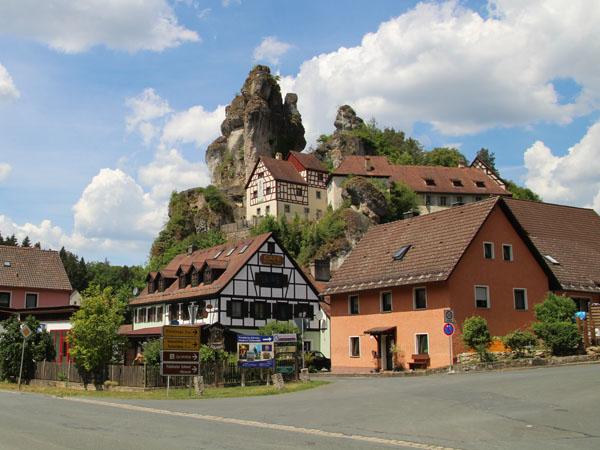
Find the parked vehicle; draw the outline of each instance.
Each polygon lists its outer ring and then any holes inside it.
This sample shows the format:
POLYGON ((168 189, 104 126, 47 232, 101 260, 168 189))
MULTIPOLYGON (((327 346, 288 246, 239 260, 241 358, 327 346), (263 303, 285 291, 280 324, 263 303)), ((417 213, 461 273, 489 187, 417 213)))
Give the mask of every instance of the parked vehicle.
POLYGON ((330 358, 325 357, 322 352, 318 351, 310 351, 305 353, 305 358, 311 363, 308 363, 317 370, 327 369, 327 371, 331 371, 331 362, 330 358))

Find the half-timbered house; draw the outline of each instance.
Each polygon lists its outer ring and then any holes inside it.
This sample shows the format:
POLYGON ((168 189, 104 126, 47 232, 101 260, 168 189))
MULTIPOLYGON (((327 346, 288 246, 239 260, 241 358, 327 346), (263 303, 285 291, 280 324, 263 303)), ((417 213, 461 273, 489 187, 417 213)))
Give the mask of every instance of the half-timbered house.
POLYGON ((320 308, 317 288, 272 234, 269 233, 210 248, 194 251, 191 247, 186 254, 177 255, 163 270, 149 273, 147 280, 148 285, 130 304, 133 309, 133 325, 122 332, 130 337, 134 344, 129 353, 138 353, 140 341, 159 336, 163 325, 173 324, 188 325, 192 324, 203 325, 221 324, 230 331, 242 334, 256 334, 259 328, 274 320, 287 322, 299 317, 307 317, 306 340, 311 342, 311 348, 319 350, 320 330, 324 316, 320 308), (191 316, 195 308, 197 314, 191 316))
POLYGON ((257 218, 269 215, 278 216, 285 215, 288 219, 297 214, 301 217, 306 217, 312 219, 319 219, 327 210, 327 195, 326 186, 328 175, 328 170, 315 156, 298 152, 290 151, 286 159, 282 161, 280 152, 276 158, 260 157, 252 171, 245 187, 246 191, 246 218, 250 222, 257 218))

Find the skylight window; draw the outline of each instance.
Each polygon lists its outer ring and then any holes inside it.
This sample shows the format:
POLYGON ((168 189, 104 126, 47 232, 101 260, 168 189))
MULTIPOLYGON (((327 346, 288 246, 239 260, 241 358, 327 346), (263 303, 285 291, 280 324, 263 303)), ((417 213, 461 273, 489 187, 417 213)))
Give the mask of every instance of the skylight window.
POLYGON ((239 252, 239 254, 243 254, 247 249, 249 246, 249 244, 246 244, 246 246, 245 244, 239 252))
POLYGON ((223 252, 223 250, 219 250, 213 258, 214 259, 218 258, 223 252))
POLYGON ((460 180, 452 180, 453 185, 456 187, 463 187, 462 181, 460 180))
POLYGON ((425 182, 427 186, 436 186, 436 183, 434 179, 425 179, 425 182))
POLYGON ((560 263, 554 258, 550 255, 543 255, 545 259, 549 261, 550 262, 555 265, 559 265, 560 263))
POLYGON ((4 267, 10 267, 11 265, 10 261, 4 261, 4 267))
POLYGON ((481 181, 475 181, 476 186, 481 188, 485 188, 485 182, 481 181))
POLYGON ((234 252, 237 247, 234 246, 234 247, 230 249, 228 253, 227 252, 226 257, 228 257, 234 252))
POLYGON ((406 246, 402 246, 394 255, 393 258, 395 261, 399 261, 403 259, 406 254, 411 247, 411 245, 404 245, 406 246))

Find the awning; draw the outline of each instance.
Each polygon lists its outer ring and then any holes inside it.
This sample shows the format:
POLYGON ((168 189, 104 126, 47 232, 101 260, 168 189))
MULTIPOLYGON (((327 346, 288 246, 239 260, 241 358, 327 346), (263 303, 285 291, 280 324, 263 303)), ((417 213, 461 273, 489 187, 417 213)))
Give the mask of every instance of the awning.
POLYGON ((395 334, 396 327, 375 327, 368 330, 364 331, 364 334, 377 335, 391 335, 395 334))

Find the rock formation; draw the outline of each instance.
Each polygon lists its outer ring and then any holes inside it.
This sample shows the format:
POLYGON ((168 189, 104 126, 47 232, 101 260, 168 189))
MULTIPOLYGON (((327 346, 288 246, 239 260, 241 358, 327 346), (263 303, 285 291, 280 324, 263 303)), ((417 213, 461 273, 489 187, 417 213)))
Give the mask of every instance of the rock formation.
POLYGON ((243 195, 243 187, 259 156, 273 156, 280 151, 284 156, 291 150, 301 151, 305 147, 304 130, 297 107, 297 94, 287 94, 283 103, 279 85, 275 77, 271 75, 269 67, 258 65, 251 70, 239 94, 226 109, 226 117, 221 126, 222 136, 216 139, 206 150, 206 162, 209 169, 212 184, 243 195))
POLYGON ((336 131, 333 133, 337 134, 344 131, 359 130, 361 129, 364 123, 363 119, 357 116, 355 112, 351 106, 347 105, 342 105, 338 110, 334 124, 336 131))

